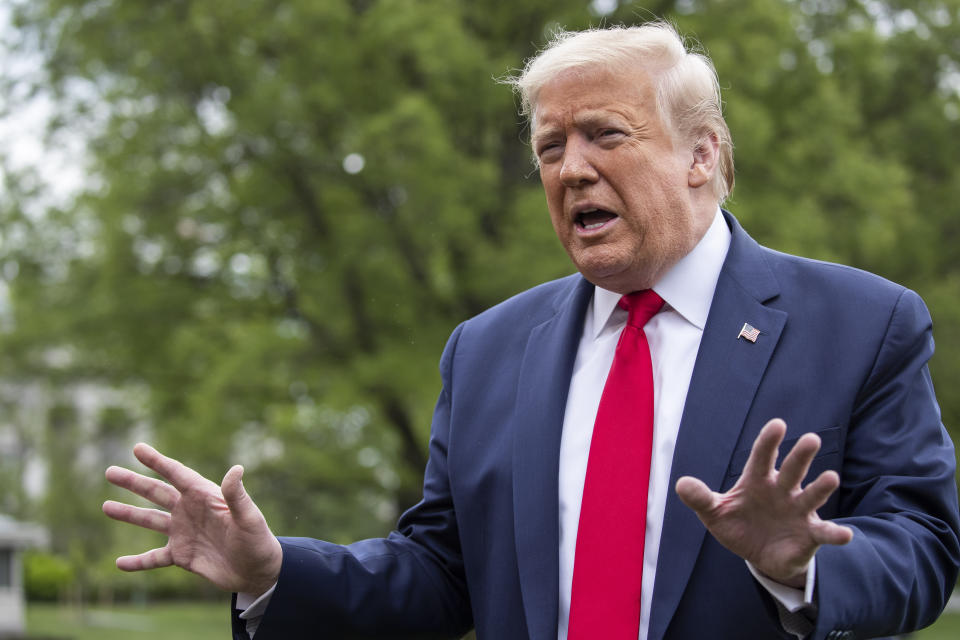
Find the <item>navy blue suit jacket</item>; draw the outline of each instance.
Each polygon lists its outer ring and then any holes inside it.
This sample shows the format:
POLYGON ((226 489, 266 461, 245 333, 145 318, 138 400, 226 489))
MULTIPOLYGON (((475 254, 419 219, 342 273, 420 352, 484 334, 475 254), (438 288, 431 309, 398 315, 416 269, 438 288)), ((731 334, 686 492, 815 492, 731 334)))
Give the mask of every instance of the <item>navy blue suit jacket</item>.
MULTIPOLYGON (((853 542, 843 547, 823 547, 818 551, 816 640, 845 629, 858 638, 876 637, 927 625, 939 614, 955 584, 960 554, 954 449, 943 427, 926 364, 933 352, 930 317, 919 296, 900 286, 851 268, 792 257, 760 247, 726 214, 733 236, 704 331, 683 414, 671 472, 671 486, 681 474, 699 477, 715 490, 727 490, 739 476, 759 429, 772 417, 784 417, 789 429, 781 454, 806 431, 820 434, 823 444, 807 479, 831 468, 840 474, 841 486, 819 513, 853 528, 853 542), (736 337, 745 321, 762 331, 756 344, 736 337)), ((556 640, 558 601, 558 456, 567 390, 592 286, 578 274, 525 292, 460 325, 452 334, 441 359, 443 388, 434 415, 423 501, 404 514, 390 537, 341 546, 314 540, 281 538, 284 556, 279 582, 255 640, 355 637, 457 638, 474 625, 481 640, 556 640)), ((720 546, 670 490, 666 508, 649 629, 650 640, 793 638, 781 630, 771 601, 754 582, 742 560, 720 546)))

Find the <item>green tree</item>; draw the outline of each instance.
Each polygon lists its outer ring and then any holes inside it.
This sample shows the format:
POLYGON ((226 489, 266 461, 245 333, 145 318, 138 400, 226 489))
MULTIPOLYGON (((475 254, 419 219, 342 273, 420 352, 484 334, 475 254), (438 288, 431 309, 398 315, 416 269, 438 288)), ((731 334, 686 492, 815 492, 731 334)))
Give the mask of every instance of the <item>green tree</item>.
MULTIPOLYGON (((5 341, 11 375, 148 387, 150 415, 161 447, 214 475, 237 457, 260 468, 250 481, 278 528, 342 539, 381 532, 419 493, 431 407, 437 392, 436 358, 455 324, 525 286, 570 271, 543 214, 511 94, 490 79, 517 65, 534 46, 517 25, 492 23, 482 7, 446 0, 423 2, 249 2, 238 8, 217 2, 120 3, 46 2, 17 4, 16 23, 45 54, 47 86, 58 101, 55 129, 88 132, 89 183, 73 204, 34 215, 23 205, 35 194, 12 191, 3 222, 25 240, 6 251, 13 311, 5 341)), ((547 24, 544 12, 564 11, 562 2, 528 6, 526 23, 547 24)))

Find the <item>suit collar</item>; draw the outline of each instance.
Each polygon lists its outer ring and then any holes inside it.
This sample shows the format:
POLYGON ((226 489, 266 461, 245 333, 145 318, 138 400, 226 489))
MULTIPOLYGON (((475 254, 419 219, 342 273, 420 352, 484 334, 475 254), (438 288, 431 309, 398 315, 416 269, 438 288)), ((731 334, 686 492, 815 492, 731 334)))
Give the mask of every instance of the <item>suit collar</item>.
MULTIPOLYGON (((670 477, 671 488, 683 474, 698 477, 715 491, 720 487, 754 398, 787 320, 787 313, 764 305, 779 294, 779 285, 767 262, 764 250, 744 232, 732 215, 723 213, 732 235, 730 248, 719 278, 695 364, 680 426, 670 477), (744 322, 761 330, 760 338, 754 343, 737 337, 744 322)), ((663 637, 685 590, 707 531, 693 512, 681 503, 675 492, 670 491, 667 499, 648 638, 654 640, 663 637)))
POLYGON ((557 627, 559 580, 558 561, 559 551, 558 474, 560 439, 569 384, 586 310, 594 289, 593 285, 577 276, 559 298, 555 313, 548 319, 531 330, 521 364, 514 415, 513 478, 515 537, 520 585, 530 640, 557 640, 557 627))
POLYGON ((740 286, 749 297, 760 303, 766 302, 780 294, 780 286, 767 262, 766 252, 753 238, 749 236, 732 214, 723 210, 724 219, 731 230, 731 246, 722 271, 740 286))

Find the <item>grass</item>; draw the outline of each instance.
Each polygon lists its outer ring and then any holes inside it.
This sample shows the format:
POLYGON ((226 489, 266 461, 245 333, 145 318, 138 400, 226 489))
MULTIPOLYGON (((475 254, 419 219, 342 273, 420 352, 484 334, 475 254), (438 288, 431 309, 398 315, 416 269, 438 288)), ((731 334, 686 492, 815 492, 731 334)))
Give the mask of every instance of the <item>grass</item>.
POLYGON ((960 611, 951 611, 944 614, 931 626, 912 635, 910 640, 957 640, 960 636, 960 611))
POLYGON ((222 640, 230 635, 229 604, 225 601, 221 603, 162 603, 146 606, 126 605, 103 608, 93 606, 79 610, 55 605, 27 603, 27 630, 30 637, 63 640, 143 640, 175 638, 179 640, 222 640))
MULTIPOLYGON (((64 640, 143 640, 175 638, 179 640, 221 640, 229 635, 228 603, 167 603, 144 606, 126 605, 107 608, 90 607, 80 611, 56 605, 28 603, 27 620, 29 634, 38 638, 64 640)), ((960 636, 960 611, 952 611, 943 615, 934 625, 910 636, 910 640, 957 640, 960 636)))

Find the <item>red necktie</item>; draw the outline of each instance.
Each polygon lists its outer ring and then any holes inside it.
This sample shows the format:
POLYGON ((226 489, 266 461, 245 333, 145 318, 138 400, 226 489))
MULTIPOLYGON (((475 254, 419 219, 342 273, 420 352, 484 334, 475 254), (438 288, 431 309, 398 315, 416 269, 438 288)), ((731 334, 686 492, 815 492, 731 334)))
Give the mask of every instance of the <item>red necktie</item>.
POLYGON ((639 631, 641 583, 654 415, 652 366, 648 344, 643 327, 662 307, 663 301, 653 290, 643 290, 623 297, 618 304, 629 311, 628 321, 620 337, 599 405, 590 447, 577 535, 567 640, 637 640, 639 631))

